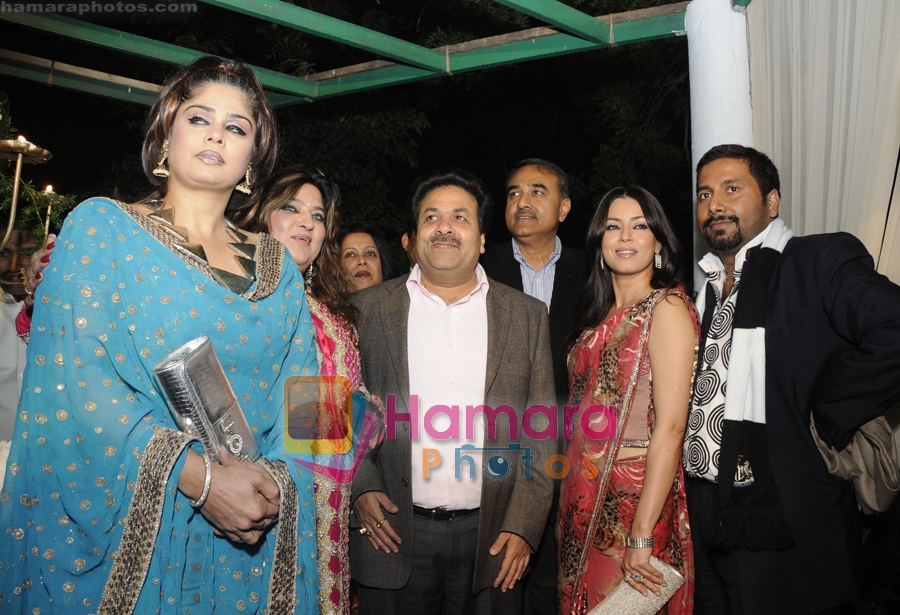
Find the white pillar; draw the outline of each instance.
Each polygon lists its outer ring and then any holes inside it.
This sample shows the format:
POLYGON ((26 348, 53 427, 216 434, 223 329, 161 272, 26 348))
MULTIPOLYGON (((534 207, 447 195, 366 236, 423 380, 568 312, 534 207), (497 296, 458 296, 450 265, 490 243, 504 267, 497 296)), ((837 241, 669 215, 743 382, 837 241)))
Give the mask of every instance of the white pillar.
MULTIPOLYGON (((753 146, 753 132, 750 87, 749 52, 745 12, 733 9, 731 0, 693 0, 686 9, 685 25, 688 38, 692 143, 692 168, 696 169, 697 161, 713 146, 729 143, 753 146)), ((694 253, 697 261, 708 251, 708 246, 694 225, 694 253)), ((695 286, 702 280, 699 268, 695 266, 695 286)))

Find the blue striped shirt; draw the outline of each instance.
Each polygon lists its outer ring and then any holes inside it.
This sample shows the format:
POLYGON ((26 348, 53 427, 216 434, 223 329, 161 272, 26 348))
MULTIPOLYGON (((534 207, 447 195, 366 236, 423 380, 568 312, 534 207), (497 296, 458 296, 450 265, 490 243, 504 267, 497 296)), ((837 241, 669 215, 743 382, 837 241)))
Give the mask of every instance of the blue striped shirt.
POLYGON ((537 271, 533 269, 521 252, 516 241, 512 238, 513 254, 520 265, 524 293, 545 302, 549 313, 555 277, 555 266, 561 255, 561 241, 556 236, 554 251, 546 264, 537 271))

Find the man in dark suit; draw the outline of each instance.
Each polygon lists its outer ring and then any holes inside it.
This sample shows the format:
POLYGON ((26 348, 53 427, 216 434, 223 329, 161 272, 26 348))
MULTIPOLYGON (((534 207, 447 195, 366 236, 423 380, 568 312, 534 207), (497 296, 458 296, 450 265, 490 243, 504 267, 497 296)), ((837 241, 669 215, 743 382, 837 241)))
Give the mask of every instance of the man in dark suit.
POLYGON ((795 237, 779 218, 780 184, 777 168, 763 153, 738 145, 721 145, 704 154, 697 167, 698 224, 712 250, 699 264, 708 276, 697 303, 703 322, 699 366, 684 447, 687 495, 695 552, 696 577, 695 600, 697 614, 850 613, 857 596, 861 535, 852 483, 829 474, 816 444, 812 427, 820 440, 837 452, 847 448, 858 428, 883 413, 900 397, 900 289, 874 270, 872 259, 859 241, 847 233, 795 237))
MULTIPOLYGON (((486 277, 477 260, 484 247, 483 223, 490 205, 490 196, 481 182, 463 171, 448 171, 421 177, 411 191, 411 215, 417 220, 416 251, 418 263, 408 275, 354 294, 351 301, 361 310, 357 322, 364 383, 386 402, 387 436, 376 458, 364 460, 353 483, 350 552, 351 574, 357 582, 361 615, 420 614, 521 613, 521 578, 543 532, 552 495, 552 484, 546 468, 553 440, 530 438, 521 427, 525 409, 554 404, 547 311, 542 303, 486 277), (498 411, 495 420, 474 419, 470 433, 467 406, 483 406, 498 411), (462 448, 461 435, 473 449, 462 448)), ((539 432, 550 425, 548 409, 528 421, 539 432)))
MULTIPOLYGON (((488 276, 543 301, 549 311, 552 356, 558 415, 561 425, 568 398, 567 347, 576 328, 577 303, 585 283, 584 251, 563 246, 557 236, 558 225, 566 219, 571 207, 568 177, 560 167, 543 159, 532 158, 520 161, 507 175, 506 225, 513 237, 511 242, 489 247, 482 259, 482 264, 488 276)), ((557 564, 558 554, 554 531, 557 507, 559 481, 555 481, 554 502, 542 542, 532 562, 531 570, 524 580, 525 615, 543 615, 556 609, 557 564)), ((558 440, 556 453, 563 453, 564 442, 558 440)))

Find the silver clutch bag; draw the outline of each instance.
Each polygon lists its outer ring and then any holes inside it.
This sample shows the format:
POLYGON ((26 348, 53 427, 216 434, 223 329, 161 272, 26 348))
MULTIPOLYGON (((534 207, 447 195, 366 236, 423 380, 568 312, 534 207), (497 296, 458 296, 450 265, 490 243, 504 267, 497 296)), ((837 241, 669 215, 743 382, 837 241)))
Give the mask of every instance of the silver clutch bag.
POLYGON ((604 600, 593 609, 589 611, 588 615, 655 615, 685 582, 683 576, 674 568, 655 557, 650 556, 650 564, 661 573, 666 583, 666 587, 660 587, 661 595, 648 591, 648 595, 644 596, 623 580, 604 600))
POLYGON ((242 461, 256 461, 260 456, 260 450, 244 414, 223 370, 210 340, 206 335, 201 336, 181 346, 156 364, 153 370, 173 409, 182 431, 199 439, 211 460, 218 463, 219 450, 223 450, 242 461))

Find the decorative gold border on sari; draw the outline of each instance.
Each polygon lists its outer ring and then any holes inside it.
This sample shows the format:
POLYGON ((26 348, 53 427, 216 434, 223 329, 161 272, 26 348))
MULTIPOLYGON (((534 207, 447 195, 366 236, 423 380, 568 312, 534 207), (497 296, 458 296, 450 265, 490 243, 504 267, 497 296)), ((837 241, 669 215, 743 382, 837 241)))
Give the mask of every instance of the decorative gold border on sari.
MULTIPOLYGON (((349 515, 350 485, 337 485, 333 479, 314 473, 316 486, 315 497, 317 515, 316 530, 316 540, 318 551, 317 565, 320 582, 318 600, 320 615, 340 615, 349 612, 349 568, 339 547, 349 540, 347 526, 349 515), (335 511, 330 501, 333 490, 339 490, 341 497, 340 507, 335 511), (340 538, 336 541, 332 540, 330 530, 336 519, 340 525, 340 538), (336 555, 341 561, 341 570, 337 573, 331 572, 330 559, 336 555), (335 588, 339 593, 339 603, 335 604, 331 599, 335 588)), ((318 299, 311 292, 308 285, 305 293, 311 313, 323 323, 324 335, 335 342, 335 349, 331 358, 337 374, 353 381, 345 361, 348 349, 338 329, 337 317, 318 299)), ((320 400, 327 400, 329 395, 343 396, 344 392, 333 393, 323 379, 320 385, 320 400)), ((325 358, 322 348, 316 343, 317 359, 320 368, 324 364, 325 358)), ((330 425, 320 425, 320 433, 330 429, 330 425)), ((369 394, 361 387, 367 398, 369 394)))
POLYGON ((320 586, 318 598, 320 615, 341 615, 349 612, 349 568, 340 548, 341 544, 346 544, 349 539, 348 531, 349 515, 350 485, 340 485, 330 478, 314 473, 314 479, 317 487, 315 497, 317 514, 316 533, 316 540, 318 551, 317 561, 320 586), (340 491, 341 501, 339 508, 335 509, 331 506, 330 499, 334 490, 340 491), (330 564, 332 556, 337 556, 341 561, 341 570, 336 573, 332 572, 330 564), (330 535, 331 526, 338 521, 341 535, 337 541, 333 540, 330 535), (335 604, 331 597, 335 588, 339 593, 339 603, 335 604))
POLYGON ((121 541, 97 611, 98 615, 125 615, 133 612, 148 572, 161 522, 162 511, 166 499, 168 478, 183 449, 192 439, 185 434, 176 430, 155 426, 153 435, 145 448, 138 474, 121 541))
POLYGON ((299 511, 298 494, 297 489, 285 462, 271 460, 264 457, 257 461, 270 475, 280 488, 280 510, 269 582, 269 589, 267 615, 291 615, 295 612, 297 574, 298 570, 297 535, 299 511))
POLYGON ((278 286, 281 278, 281 273, 285 251, 284 245, 266 233, 259 233, 258 244, 256 253, 257 271, 257 286, 255 291, 242 295, 246 300, 255 301, 264 298, 272 294, 278 286))

